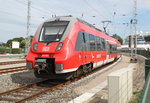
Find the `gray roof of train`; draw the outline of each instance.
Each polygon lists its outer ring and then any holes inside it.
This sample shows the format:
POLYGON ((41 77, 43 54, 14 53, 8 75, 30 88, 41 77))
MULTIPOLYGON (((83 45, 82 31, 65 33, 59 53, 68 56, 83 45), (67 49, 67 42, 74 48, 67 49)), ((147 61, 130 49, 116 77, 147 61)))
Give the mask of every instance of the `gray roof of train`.
POLYGON ((57 16, 59 17, 55 17, 48 19, 45 21, 38 27, 36 37, 37 42, 40 35, 40 32, 42 27, 45 22, 58 21, 56 20, 61 21, 70 21, 70 23, 69 23, 67 28, 65 32, 64 33, 63 38, 62 36, 61 41, 65 39, 71 28, 74 23, 78 21, 84 23, 82 24, 88 25, 88 26, 93 28, 101 32, 103 32, 103 31, 99 29, 85 21, 78 18, 73 17, 69 16, 59 16, 61 17, 57 16))

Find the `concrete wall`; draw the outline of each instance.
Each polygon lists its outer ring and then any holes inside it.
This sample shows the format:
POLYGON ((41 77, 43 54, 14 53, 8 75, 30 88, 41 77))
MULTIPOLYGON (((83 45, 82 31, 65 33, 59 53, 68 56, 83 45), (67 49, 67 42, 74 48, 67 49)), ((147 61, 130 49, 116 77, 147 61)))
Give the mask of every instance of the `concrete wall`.
POLYGON ((108 103, 127 103, 127 101, 129 101, 132 95, 133 81, 132 68, 134 68, 130 66, 126 68, 124 68, 122 69, 112 73, 108 76, 108 103))

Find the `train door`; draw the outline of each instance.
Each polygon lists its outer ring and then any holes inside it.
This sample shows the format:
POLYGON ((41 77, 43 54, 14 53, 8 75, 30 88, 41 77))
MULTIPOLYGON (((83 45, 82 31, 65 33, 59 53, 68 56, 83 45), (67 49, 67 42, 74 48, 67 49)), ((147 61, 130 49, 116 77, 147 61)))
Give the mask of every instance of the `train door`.
POLYGON ((87 50, 86 39, 85 34, 86 33, 82 32, 83 41, 82 44, 82 60, 83 64, 86 64, 87 62, 87 56, 88 58, 87 54, 87 50))
POLYGON ((88 50, 90 50, 89 41, 89 34, 81 31, 78 33, 78 36, 76 42, 75 51, 78 51, 79 55, 79 59, 81 63, 82 61, 82 64, 86 64, 89 63, 90 59, 91 61, 91 52, 88 50))
POLYGON ((109 60, 110 54, 110 46, 108 41, 106 41, 106 52, 107 50, 106 55, 106 62, 105 62, 106 64, 109 60))

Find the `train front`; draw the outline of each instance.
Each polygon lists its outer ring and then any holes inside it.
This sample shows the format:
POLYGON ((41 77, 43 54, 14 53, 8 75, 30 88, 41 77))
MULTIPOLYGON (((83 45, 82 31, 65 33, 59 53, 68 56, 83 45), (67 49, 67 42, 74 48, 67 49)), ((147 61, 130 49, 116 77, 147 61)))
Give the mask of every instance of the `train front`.
POLYGON ((34 73, 36 77, 41 78, 50 78, 54 79, 59 78, 57 79, 67 78, 69 75, 69 73, 63 75, 64 63, 68 53, 68 50, 66 50, 69 43, 69 41, 67 38, 67 36, 70 30, 70 26, 71 26, 70 20, 66 19, 58 18, 53 18, 49 20, 48 20, 41 25, 34 36, 30 49, 26 58, 27 66, 28 69, 34 69, 34 73), (62 76, 60 76, 61 73, 62 76), (58 75, 59 74, 59 77, 58 75))

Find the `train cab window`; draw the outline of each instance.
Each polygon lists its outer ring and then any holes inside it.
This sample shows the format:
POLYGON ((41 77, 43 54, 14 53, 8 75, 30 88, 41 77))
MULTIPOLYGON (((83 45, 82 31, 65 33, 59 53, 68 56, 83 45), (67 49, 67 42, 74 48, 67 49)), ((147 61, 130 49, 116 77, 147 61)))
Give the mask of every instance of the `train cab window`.
POLYGON ((96 49, 95 40, 95 36, 90 34, 89 37, 90 49, 90 51, 95 51, 96 49))
POLYGON ((60 41, 61 38, 64 33, 69 22, 70 21, 52 21, 50 22, 46 22, 44 23, 42 28, 41 31, 39 39, 40 42, 55 42, 60 41))

